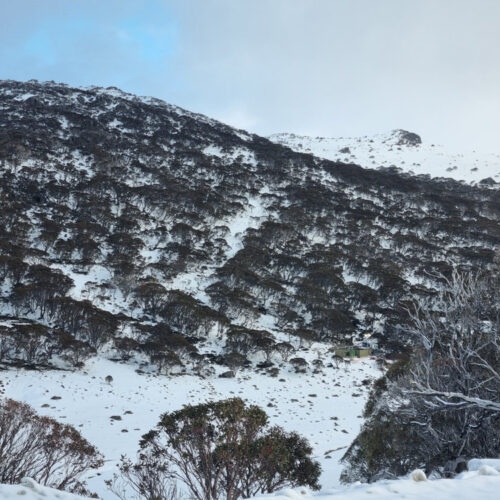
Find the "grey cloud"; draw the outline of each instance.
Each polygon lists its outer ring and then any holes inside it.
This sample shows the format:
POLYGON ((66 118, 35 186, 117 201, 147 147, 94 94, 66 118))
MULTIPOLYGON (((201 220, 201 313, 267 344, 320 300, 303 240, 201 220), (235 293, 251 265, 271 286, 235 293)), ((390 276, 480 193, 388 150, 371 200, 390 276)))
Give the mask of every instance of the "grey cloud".
POLYGON ((244 110, 258 132, 290 131, 326 135, 343 135, 369 133, 400 127, 412 128, 434 140, 457 145, 476 145, 498 150, 497 141, 498 117, 500 113, 500 31, 497 27, 500 16, 500 2, 487 0, 473 2, 460 0, 398 0, 254 1, 179 2, 179 11, 185 26, 182 64, 192 78, 202 83, 180 99, 211 115, 225 117, 232 108, 244 110))
POLYGON ((21 78, 28 73, 25 67, 29 65, 35 78, 60 80, 70 83, 116 85, 133 92, 161 97, 168 101, 262 134, 283 131, 321 135, 352 135, 381 132, 400 127, 414 130, 430 140, 457 146, 479 147, 498 152, 498 134, 500 110, 500 40, 500 2, 493 0, 162 0, 156 2, 75 0, 71 2, 48 0, 44 2, 20 0, 3 8, 10 27, 0 34, 0 78, 21 78), (178 29, 176 52, 166 60, 153 64, 142 59, 139 52, 110 36, 106 30, 114 27, 123 15, 141 17, 142 5, 162 4, 172 16, 178 29), (59 59, 50 67, 26 57, 11 58, 23 41, 44 20, 51 17, 63 20, 74 16, 77 11, 98 20, 101 31, 84 36, 60 52, 59 59))

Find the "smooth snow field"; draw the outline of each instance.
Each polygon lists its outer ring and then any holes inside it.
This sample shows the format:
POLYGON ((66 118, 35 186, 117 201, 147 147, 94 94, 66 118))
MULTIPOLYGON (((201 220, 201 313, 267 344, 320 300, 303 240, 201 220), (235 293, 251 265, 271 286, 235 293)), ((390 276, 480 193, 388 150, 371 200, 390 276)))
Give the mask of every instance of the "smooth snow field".
MULTIPOLYGON (((114 362, 103 358, 95 358, 88 361, 83 372, 12 370, 1 372, 0 379, 5 383, 5 396, 28 403, 39 413, 73 425, 104 454, 106 462, 103 468, 87 480, 89 488, 105 499, 115 498, 103 483, 116 471, 116 464, 122 453, 134 458, 141 435, 156 425, 161 414, 178 409, 184 405, 238 396, 264 409, 269 416, 271 424, 278 424, 290 431, 294 430, 308 438, 323 469, 321 485, 326 488, 337 486, 341 468, 340 459, 358 432, 362 423, 361 416, 369 389, 361 383, 368 378, 372 380, 382 375, 375 362, 369 359, 353 361, 348 369, 325 367, 321 373, 295 374, 284 367, 277 378, 247 370, 239 372, 234 380, 215 377, 204 379, 191 375, 169 377, 136 373, 134 365, 114 362), (114 380, 110 385, 103 379, 110 374, 114 380)), ((300 354, 310 361, 320 354, 319 347, 300 354)))

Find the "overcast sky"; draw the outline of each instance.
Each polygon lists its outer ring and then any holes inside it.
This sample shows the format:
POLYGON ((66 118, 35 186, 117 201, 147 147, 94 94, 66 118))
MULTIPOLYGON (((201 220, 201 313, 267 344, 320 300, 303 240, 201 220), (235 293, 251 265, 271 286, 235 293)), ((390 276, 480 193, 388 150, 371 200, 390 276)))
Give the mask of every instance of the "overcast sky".
POLYGON ((303 134, 331 136, 362 135, 403 128, 422 134, 424 141, 443 143, 459 149, 479 148, 500 153, 500 0, 88 0, 0 0, 0 78, 51 80, 76 85, 116 86, 130 92, 154 96, 260 134, 287 131, 303 134))

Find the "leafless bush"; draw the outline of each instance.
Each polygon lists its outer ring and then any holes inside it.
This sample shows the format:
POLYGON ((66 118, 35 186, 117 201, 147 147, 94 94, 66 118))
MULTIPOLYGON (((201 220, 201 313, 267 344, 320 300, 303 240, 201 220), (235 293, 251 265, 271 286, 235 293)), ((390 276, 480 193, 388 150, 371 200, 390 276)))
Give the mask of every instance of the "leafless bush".
POLYGON ((121 457, 121 461, 119 467, 120 474, 115 474, 112 480, 106 481, 106 485, 116 496, 122 500, 127 500, 131 498, 130 494, 133 492, 135 498, 149 500, 177 500, 179 495, 175 479, 165 463, 160 463, 149 456, 143 455, 138 463, 134 464, 124 456, 121 457))
POLYGON ((0 483, 18 484, 23 477, 29 477, 41 484, 50 487, 72 491, 82 491, 84 485, 80 481, 81 476, 91 469, 96 469, 102 465, 102 457, 98 450, 84 439, 76 429, 69 425, 62 424, 51 418, 39 416, 29 405, 7 399, 0 402, 0 483))
POLYGON ((438 294, 432 301, 416 302, 410 316, 413 324, 412 333, 417 342, 416 356, 409 375, 409 392, 412 397, 422 400, 430 409, 438 407, 461 410, 469 408, 484 410, 488 412, 500 412, 500 320, 500 306, 498 290, 494 277, 468 274, 464 275, 455 270, 450 279, 441 276, 444 285, 438 294))

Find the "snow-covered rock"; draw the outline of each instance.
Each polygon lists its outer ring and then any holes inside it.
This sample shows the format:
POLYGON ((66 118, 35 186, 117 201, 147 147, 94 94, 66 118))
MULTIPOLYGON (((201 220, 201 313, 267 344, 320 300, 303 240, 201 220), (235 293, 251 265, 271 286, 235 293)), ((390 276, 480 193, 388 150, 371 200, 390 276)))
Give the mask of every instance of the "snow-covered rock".
POLYGON ((492 468, 500 473, 500 459, 473 459, 468 462, 468 471, 479 471, 482 467, 487 466, 492 468))
POLYGON ((410 474, 411 479, 417 482, 427 481, 427 477, 424 471, 420 469, 416 469, 410 474))

